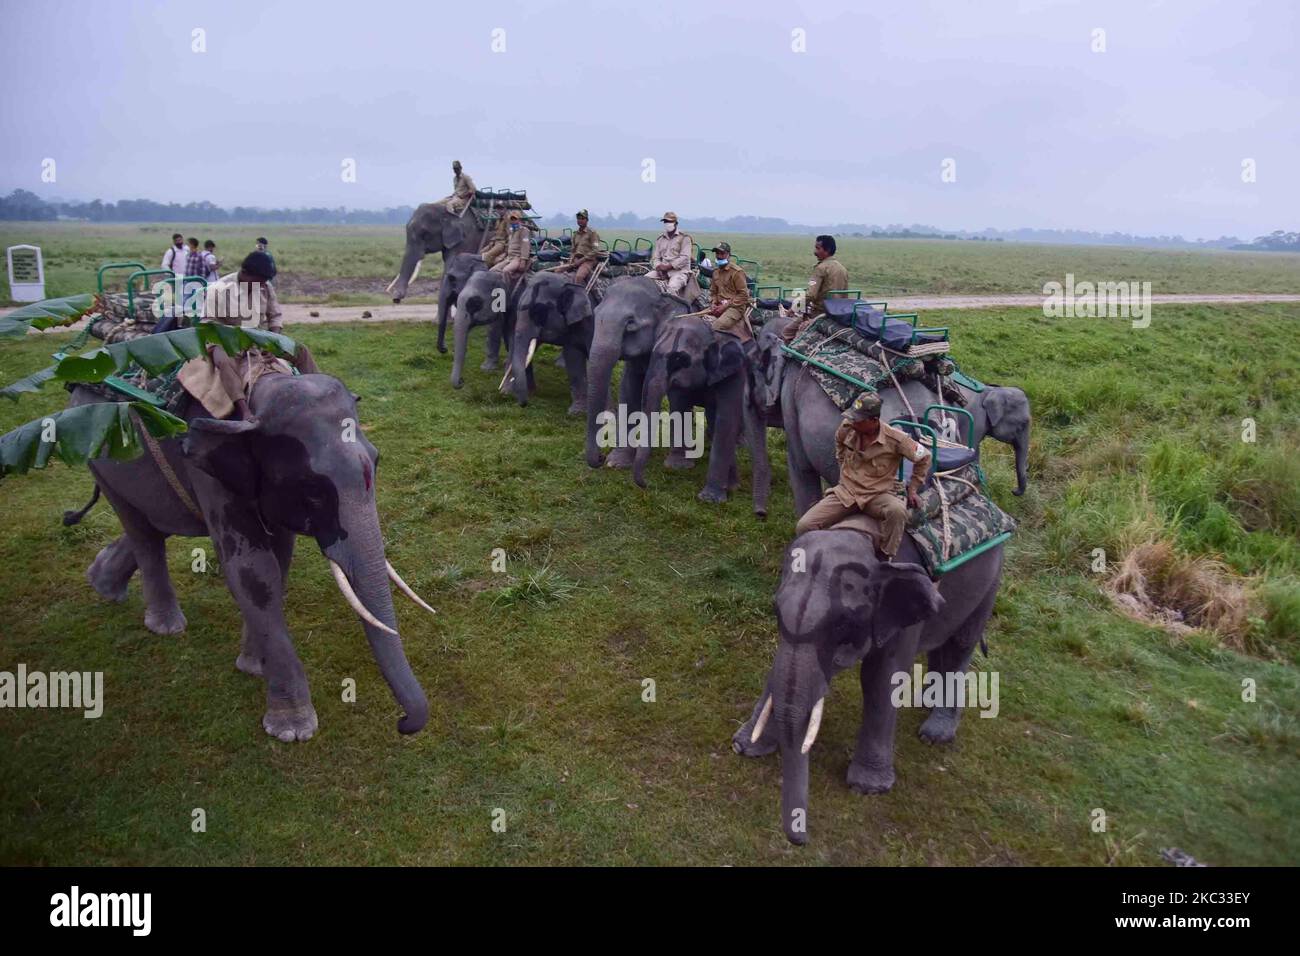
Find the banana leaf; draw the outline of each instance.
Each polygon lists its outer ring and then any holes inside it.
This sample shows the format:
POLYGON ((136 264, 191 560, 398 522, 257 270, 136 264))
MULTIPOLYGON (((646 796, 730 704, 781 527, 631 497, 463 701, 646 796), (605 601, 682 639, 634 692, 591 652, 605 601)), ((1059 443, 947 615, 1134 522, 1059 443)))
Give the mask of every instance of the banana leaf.
POLYGON ((95 297, 91 294, 80 294, 60 298, 44 300, 21 307, 0 318, 0 338, 24 336, 31 327, 38 330, 70 325, 76 322, 93 307, 95 297))
POLYGON ((132 419, 137 418, 150 434, 161 439, 183 433, 188 429, 184 420, 141 402, 108 402, 75 406, 30 422, 0 437, 0 477, 11 474, 23 474, 33 468, 44 468, 55 455, 69 465, 79 465, 105 454, 114 459, 125 460, 138 456, 143 448, 132 419))
POLYGON ((29 393, 38 391, 43 384, 55 376, 56 366, 50 366, 0 389, 0 395, 10 399, 16 401, 21 393, 29 393))
POLYGON ((281 334, 208 322, 201 322, 195 326, 163 333, 157 333, 113 344, 79 356, 67 356, 56 365, 54 376, 62 381, 81 382, 98 382, 111 375, 122 372, 134 362, 150 374, 157 374, 181 362, 204 355, 208 345, 221 345, 228 354, 234 355, 249 348, 256 347, 290 358, 294 357, 296 342, 281 334))

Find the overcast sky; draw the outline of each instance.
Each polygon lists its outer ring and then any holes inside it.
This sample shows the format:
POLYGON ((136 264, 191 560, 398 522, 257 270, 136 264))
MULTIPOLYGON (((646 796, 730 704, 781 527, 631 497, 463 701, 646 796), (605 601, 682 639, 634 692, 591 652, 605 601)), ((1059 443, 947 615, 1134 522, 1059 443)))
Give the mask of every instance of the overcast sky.
POLYGON ((948 228, 1070 228, 1210 238, 1300 228, 1300 4, 1293 0, 1062 2, 1019 0, 740 2, 653 0, 441 3, 389 0, 166 2, 0 0, 3 45, 0 60, 0 189, 23 187, 48 198, 210 200, 220 205, 383 207, 434 199, 449 192, 451 159, 460 158, 479 186, 524 186, 542 214, 575 209, 695 216, 771 215, 799 222, 926 223, 948 228), (41 182, 42 161, 55 159, 56 183, 41 182), (1255 160, 1256 182, 1241 181, 1245 159, 1255 160), (956 182, 942 181, 945 158, 955 160, 956 182), (346 159, 356 160, 356 182, 342 180, 346 159), (194 52, 196 28, 205 31, 206 52, 194 52), (654 182, 644 182, 644 161, 653 160, 654 182))

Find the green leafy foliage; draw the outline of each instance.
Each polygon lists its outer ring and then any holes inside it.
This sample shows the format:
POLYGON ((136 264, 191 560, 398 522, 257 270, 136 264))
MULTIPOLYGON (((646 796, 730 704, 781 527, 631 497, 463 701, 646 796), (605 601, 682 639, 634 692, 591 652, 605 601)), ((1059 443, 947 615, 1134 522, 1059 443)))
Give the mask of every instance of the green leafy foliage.
POLYGON ((23 393, 32 393, 38 391, 43 384, 55 377, 56 366, 50 366, 14 382, 0 390, 0 395, 17 401, 18 396, 23 393))
POLYGON ((25 336, 30 328, 40 330, 71 325, 87 313, 94 304, 94 296, 87 293, 46 300, 21 307, 0 318, 0 337, 15 338, 25 336))
POLYGON ((154 334, 109 345, 82 355, 64 357, 56 367, 54 376, 63 381, 80 382, 99 382, 111 375, 121 372, 134 363, 151 374, 158 374, 181 362, 204 355, 208 345, 221 345, 231 356, 254 346, 291 358, 297 346, 293 340, 280 334, 210 322, 201 322, 193 327, 154 334))
POLYGON ((0 476, 25 473, 33 468, 44 468, 54 456, 71 465, 80 465, 103 454, 116 459, 130 459, 140 454, 141 446, 133 420, 133 413, 155 438, 167 438, 187 431, 183 420, 167 412, 139 402, 106 402, 76 406, 29 422, 0 437, 0 476))

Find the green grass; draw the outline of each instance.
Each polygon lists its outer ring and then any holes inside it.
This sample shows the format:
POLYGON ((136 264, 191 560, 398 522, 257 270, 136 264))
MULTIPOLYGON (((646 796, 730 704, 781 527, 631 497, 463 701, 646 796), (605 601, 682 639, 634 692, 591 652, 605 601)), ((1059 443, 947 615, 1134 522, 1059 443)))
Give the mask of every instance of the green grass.
MULTIPOLYGON (((301 540, 291 577, 287 616, 313 689, 321 732, 305 745, 278 744, 261 731, 262 685, 234 669, 240 620, 221 580, 189 572, 191 540, 173 540, 168 549, 189 632, 163 639, 145 631, 138 580, 124 605, 104 605, 85 584, 84 569, 119 528, 104 502, 78 528, 61 528, 59 514, 86 501, 89 475, 66 468, 5 481, 0 583, 6 596, 0 668, 104 670, 108 702, 99 721, 56 710, 0 712, 0 860, 7 863, 344 864, 1159 864, 1159 849, 1175 846, 1212 865, 1300 863, 1300 684, 1296 671, 1300 596, 1294 470, 1300 447, 1300 337, 1277 332, 1300 319, 1296 306, 1158 308, 1151 328, 1135 332, 1125 321, 1047 320, 1031 309, 925 315, 952 328, 960 362, 986 381, 1023 383, 1037 413, 1029 493, 1017 500, 1008 448, 984 446, 994 496, 1020 523, 988 638, 1002 693, 999 719, 967 718, 953 748, 931 749, 914 736, 923 715, 904 711, 899 722, 896 789, 884 797, 858 798, 843 783, 861 710, 855 675, 836 679, 811 769, 810 845, 793 849, 779 832, 778 758, 750 761, 731 754, 729 738, 751 709, 776 645, 771 599, 793 522, 780 433, 771 433, 775 479, 769 520, 754 519, 745 492, 720 508, 694 500, 704 474, 651 468, 646 492, 621 472, 587 469, 562 372, 542 356, 537 399, 525 410, 495 394, 499 376, 470 370, 463 391, 449 388, 450 357, 433 352, 431 327, 409 324, 293 327, 327 369, 362 394, 363 426, 383 454, 377 487, 391 561, 440 614, 398 603, 404 642, 433 707, 427 730, 409 739, 395 733, 396 708, 314 545, 301 540), (1134 525, 1174 537, 1190 553, 1215 553, 1270 594, 1254 657, 1231 652, 1208 634, 1178 639, 1115 614, 1088 568, 1095 546, 1113 560, 1134 525), (1258 443, 1240 443, 1240 419, 1257 419, 1258 443), (1090 832, 1090 812, 1106 809, 1108 833, 1090 832), (190 832, 193 808, 207 811, 207 834, 190 832), (1244 678, 1258 684, 1258 703, 1241 702, 1244 678), (341 702, 342 680, 358 683, 357 703, 341 702), (495 548, 507 553, 505 574, 490 570, 495 548), (496 807, 506 810, 507 833, 491 829, 496 807), (644 679, 655 681, 655 702, 642 702, 644 679)), ((45 363, 62 335, 0 346, 0 376, 6 383, 45 363)), ((54 388, 0 409, 0 431, 62 405, 64 394, 54 388)))
MULTIPOLYGON (((1150 281, 1154 293, 1300 293, 1300 255, 1211 251, 1177 251, 1127 247, 1064 246, 924 240, 874 240, 841 238, 838 251, 854 286, 885 295, 920 294, 1040 293, 1048 280, 1063 282, 1069 272, 1079 281, 1150 281)), ((405 236, 401 226, 188 225, 57 223, 0 223, 0 245, 28 242, 42 246, 46 259, 47 293, 52 297, 94 290, 95 272, 106 261, 137 260, 156 268, 173 232, 216 241, 225 266, 230 269, 248 252, 259 234, 270 238, 288 300, 347 305, 380 304, 389 301, 382 289, 397 273, 405 236)), ((739 257, 758 260, 760 283, 804 287, 812 268, 811 237, 697 233, 693 237, 706 247, 725 237, 739 257)), ((412 300, 422 301, 435 294, 441 262, 429 260, 412 290, 412 300)), ((603 239, 634 239, 639 233, 605 229, 603 239)))

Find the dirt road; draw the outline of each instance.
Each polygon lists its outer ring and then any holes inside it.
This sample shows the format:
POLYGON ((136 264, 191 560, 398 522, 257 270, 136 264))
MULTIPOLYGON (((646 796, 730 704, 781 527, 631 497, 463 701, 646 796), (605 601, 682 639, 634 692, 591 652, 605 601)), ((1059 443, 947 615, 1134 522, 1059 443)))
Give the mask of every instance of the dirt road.
MULTIPOLYGON (((351 322, 434 321, 437 307, 433 304, 349 306, 335 306, 289 303, 282 303, 285 325, 351 322)), ((997 294, 993 295, 932 296, 889 298, 890 312, 918 312, 951 309, 978 309, 1020 307, 1036 308, 1043 306, 1044 298, 1041 294, 997 294)), ((1253 293, 1229 294, 1152 294, 1152 306, 1215 303, 1229 304, 1252 303, 1300 303, 1300 294, 1275 294, 1253 293)), ((1 316, 13 309, 0 309, 1 316)))

